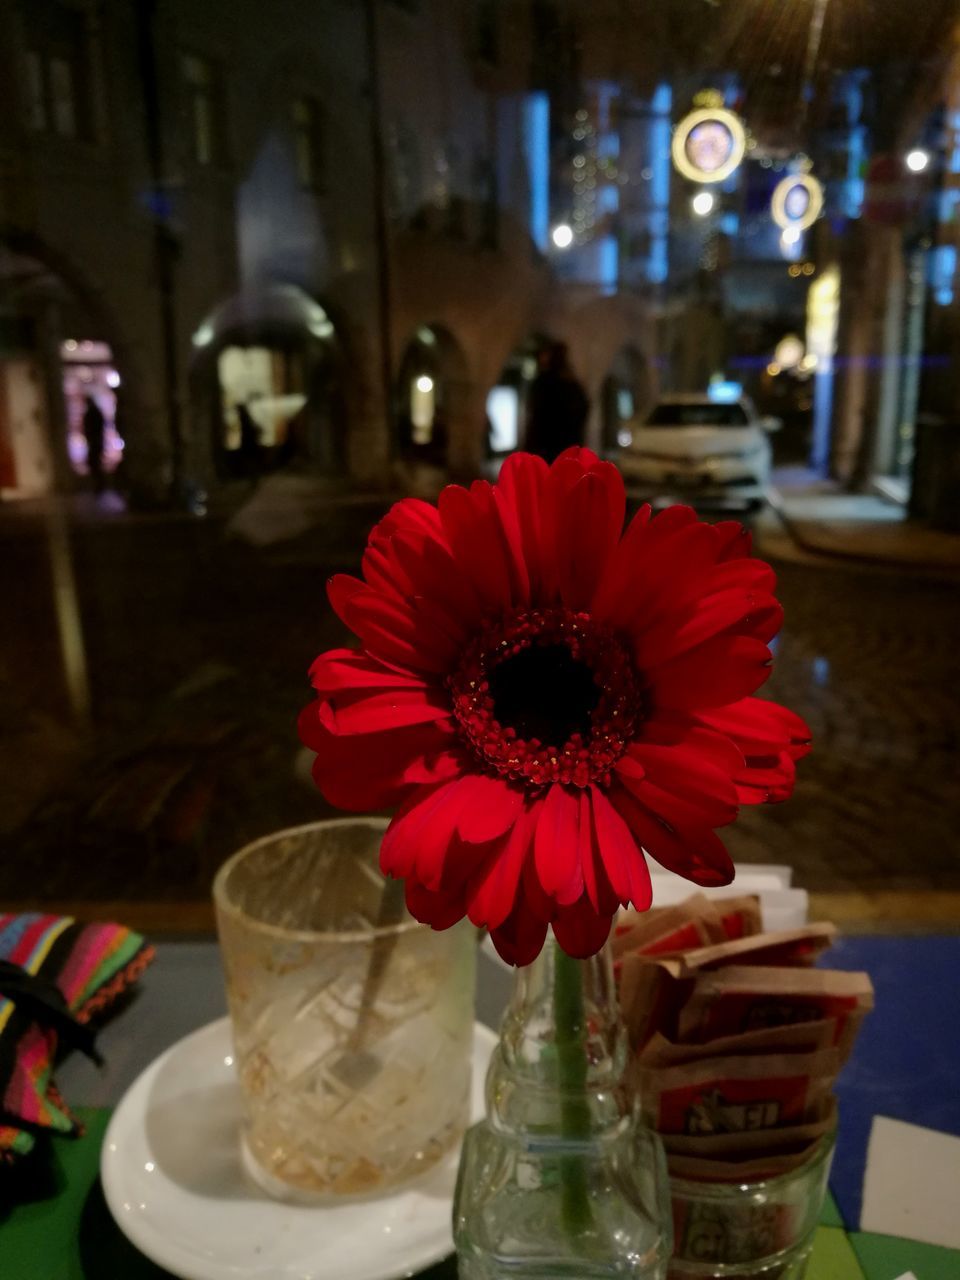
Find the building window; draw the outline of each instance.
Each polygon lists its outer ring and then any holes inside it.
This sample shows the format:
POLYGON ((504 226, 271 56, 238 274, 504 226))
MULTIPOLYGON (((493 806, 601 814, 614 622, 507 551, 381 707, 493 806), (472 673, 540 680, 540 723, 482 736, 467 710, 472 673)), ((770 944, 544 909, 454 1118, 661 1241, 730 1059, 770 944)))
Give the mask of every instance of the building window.
POLYGON ((492 66, 497 66, 500 60, 498 0, 477 0, 474 12, 474 50, 477 57, 492 66))
POLYGON ((316 100, 308 97, 299 97, 291 104, 291 113, 297 174, 300 185, 304 190, 320 191, 324 189, 325 166, 324 161, 324 137, 322 108, 316 100))
POLYGON ((31 50, 25 54, 26 113, 28 127, 35 131, 44 131, 47 125, 46 95, 43 60, 38 52, 31 50))
POLYGON ((75 137, 77 133, 77 119, 74 80, 70 63, 66 58, 55 57, 50 60, 50 88, 51 112, 54 131, 62 137, 75 137))
POLYGON ((93 135, 92 104, 92 68, 87 20, 84 13, 60 4, 38 3, 25 10, 25 39, 24 68, 25 114, 28 127, 37 132, 50 132, 67 139, 91 139, 93 135))
POLYGON ((189 53, 182 55, 181 66, 186 95, 185 112, 187 119, 187 131, 191 157, 195 163, 206 167, 223 160, 223 150, 219 128, 220 121, 219 106, 220 95, 218 71, 211 61, 197 54, 189 53))

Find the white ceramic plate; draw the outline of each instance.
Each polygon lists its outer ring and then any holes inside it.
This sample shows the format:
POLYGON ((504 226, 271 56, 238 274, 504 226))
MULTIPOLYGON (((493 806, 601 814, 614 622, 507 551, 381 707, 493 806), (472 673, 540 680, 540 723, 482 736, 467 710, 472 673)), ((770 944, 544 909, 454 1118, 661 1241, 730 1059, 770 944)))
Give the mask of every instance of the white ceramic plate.
MULTIPOLYGON (((101 1176, 107 1204, 122 1231, 147 1257, 184 1280, 386 1280, 410 1276, 448 1256, 453 1250, 450 1220, 458 1157, 457 1150, 419 1179, 390 1195, 325 1207, 304 1206, 273 1201, 251 1183, 242 1170, 239 1136, 240 1100, 233 1064, 229 1019, 223 1018, 184 1038, 153 1062, 135 1081, 115 1111, 106 1134, 101 1159, 101 1176)), ((484 1076, 497 1036, 478 1022, 474 1031, 472 1117, 482 1117, 484 1076)))

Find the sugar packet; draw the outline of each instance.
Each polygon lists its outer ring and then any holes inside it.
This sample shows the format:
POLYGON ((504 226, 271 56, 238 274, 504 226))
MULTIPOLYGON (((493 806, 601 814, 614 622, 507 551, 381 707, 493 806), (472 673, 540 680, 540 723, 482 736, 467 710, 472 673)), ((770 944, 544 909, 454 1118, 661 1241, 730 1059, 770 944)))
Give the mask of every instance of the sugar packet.
POLYGON ((842 1063, 834 1048, 807 1054, 770 1054, 754 1056, 715 1058, 663 1068, 641 1066, 636 1073, 641 1108, 659 1134, 701 1135, 719 1133, 736 1133, 806 1122, 817 1119, 842 1063))
POLYGON ((831 1019, 836 1021, 836 1042, 841 1043, 847 1031, 847 1025, 873 1007, 873 986, 867 973, 790 967, 735 965, 704 972, 694 979, 678 1015, 676 1040, 700 1042, 766 1027, 785 1026, 804 1021, 831 1019))

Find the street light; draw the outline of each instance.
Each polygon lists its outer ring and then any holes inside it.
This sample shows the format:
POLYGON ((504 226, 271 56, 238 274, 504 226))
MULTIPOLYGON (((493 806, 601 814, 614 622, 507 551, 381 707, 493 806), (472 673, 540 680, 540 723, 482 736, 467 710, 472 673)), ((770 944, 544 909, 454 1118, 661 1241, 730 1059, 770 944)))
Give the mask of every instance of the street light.
POLYGON ((782 242, 785 246, 791 246, 798 243, 801 236, 801 232, 799 228, 795 226, 788 226, 783 229, 781 238, 782 242))
POLYGON ((908 152, 905 158, 905 163, 910 172, 919 173, 925 170, 929 164, 930 158, 929 152, 920 148, 914 148, 908 152))
POLYGON ((574 237, 574 233, 572 227, 566 223, 560 223, 555 226, 552 231, 551 236, 552 241, 555 247, 562 250, 568 248, 572 244, 574 237))
POLYGON ((692 200, 692 208, 694 213, 699 216, 706 216, 714 209, 715 201, 713 194, 708 191, 699 191, 694 196, 692 200))
POLYGON ((418 391, 426 395, 433 390, 435 384, 431 376, 423 374, 417 377, 415 385, 418 391))

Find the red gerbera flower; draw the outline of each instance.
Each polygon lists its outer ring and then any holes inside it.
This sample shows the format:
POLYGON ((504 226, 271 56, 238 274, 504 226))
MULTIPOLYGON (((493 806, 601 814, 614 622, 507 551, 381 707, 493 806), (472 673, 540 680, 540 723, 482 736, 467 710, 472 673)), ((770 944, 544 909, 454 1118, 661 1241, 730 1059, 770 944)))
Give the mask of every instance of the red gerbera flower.
POLYGON ((702 886, 730 882, 733 865, 714 829, 732 822, 740 804, 782 800, 792 791, 796 760, 809 750, 809 732, 799 716, 752 695, 771 672, 770 641, 782 622, 771 568, 750 556, 750 536, 738 523, 703 524, 689 507, 673 507, 654 517, 644 506, 622 536, 625 490, 617 468, 576 447, 549 466, 536 457, 516 453, 505 462, 498 482, 444 488, 437 506, 411 498, 397 503, 370 535, 360 579, 337 574, 327 588, 335 611, 360 640, 360 649, 322 653, 310 671, 318 697, 300 716, 300 737, 317 753, 313 776, 326 799, 339 807, 361 811, 400 804, 382 843, 382 871, 405 879, 408 908, 420 920, 443 929, 465 916, 489 929, 499 953, 511 963, 528 964, 539 952, 550 924, 563 949, 581 958, 601 949, 619 906, 650 907, 651 885, 644 854, 702 886))

